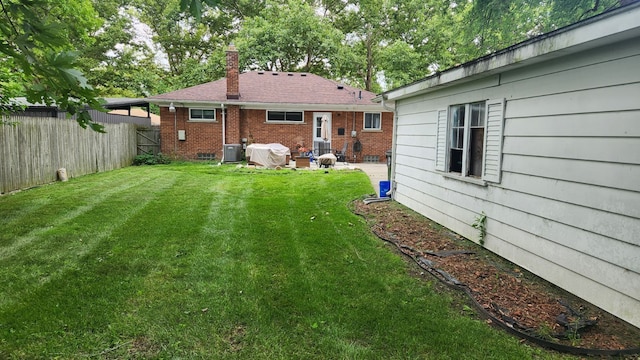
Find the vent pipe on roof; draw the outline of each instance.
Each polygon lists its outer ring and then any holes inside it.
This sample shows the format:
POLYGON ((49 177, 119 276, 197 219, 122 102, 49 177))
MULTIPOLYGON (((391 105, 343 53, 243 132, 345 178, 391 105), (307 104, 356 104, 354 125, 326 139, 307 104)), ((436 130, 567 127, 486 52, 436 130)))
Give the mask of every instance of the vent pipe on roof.
POLYGON ((337 87, 338 90, 340 90, 344 89, 344 86, 342 84, 338 84, 337 87))

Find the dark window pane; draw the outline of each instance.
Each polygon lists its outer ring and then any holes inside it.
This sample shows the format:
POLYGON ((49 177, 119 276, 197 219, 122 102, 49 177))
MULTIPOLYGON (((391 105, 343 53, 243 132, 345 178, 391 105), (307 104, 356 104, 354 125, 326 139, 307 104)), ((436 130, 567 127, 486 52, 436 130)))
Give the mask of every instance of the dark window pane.
POLYGON ((200 109, 191 109, 191 118, 194 119, 202 119, 203 117, 203 111, 200 109))
POLYGON ((302 121, 302 112, 287 112, 286 115, 286 120, 289 121, 302 121))
POLYGON ((285 119, 285 112, 273 111, 269 111, 268 114, 268 120, 271 121, 284 121, 285 119))
POLYGON ((484 136, 485 128, 475 128, 471 130, 470 148, 469 157, 469 175, 480 177, 482 176, 483 147, 484 143, 484 136))
POLYGON ((365 113, 364 116, 364 128, 367 129, 380 129, 380 114, 378 113, 365 113))
POLYGON ((452 149, 450 151, 450 163, 449 170, 450 172, 454 172, 461 173, 462 171, 462 154, 463 154, 462 150, 452 149))
POLYGON ((206 119, 215 119, 215 110, 203 110, 203 118, 206 119))

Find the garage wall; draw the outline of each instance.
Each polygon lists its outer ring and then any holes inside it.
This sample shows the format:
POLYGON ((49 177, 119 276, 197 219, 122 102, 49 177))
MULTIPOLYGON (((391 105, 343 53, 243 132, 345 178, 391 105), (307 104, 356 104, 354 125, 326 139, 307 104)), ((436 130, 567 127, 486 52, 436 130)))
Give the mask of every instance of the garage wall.
POLYGON ((487 213, 487 234, 485 246, 500 255, 635 325, 640 326, 640 232, 640 73, 640 41, 635 40, 607 46, 519 69, 492 75, 483 79, 398 101, 397 105, 398 117, 395 177, 397 183, 396 200, 470 239, 477 241, 477 230, 470 226, 481 212, 487 213), (434 171, 437 110, 456 104, 498 98, 506 99, 501 183, 479 185, 434 171))

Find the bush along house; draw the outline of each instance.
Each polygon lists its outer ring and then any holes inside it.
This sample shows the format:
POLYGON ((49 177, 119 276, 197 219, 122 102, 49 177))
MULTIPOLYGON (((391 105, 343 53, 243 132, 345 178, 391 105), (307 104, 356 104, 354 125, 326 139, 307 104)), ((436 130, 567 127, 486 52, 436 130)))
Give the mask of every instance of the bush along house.
POLYGON ((239 161, 236 155, 225 150, 236 147, 240 149, 251 143, 278 143, 290 148, 292 155, 298 154, 298 149, 312 151, 317 155, 345 151, 345 160, 349 162, 386 162, 385 154, 391 147, 393 127, 393 113, 387 110, 379 103, 373 102, 374 93, 344 85, 310 73, 258 71, 239 73, 238 52, 232 44, 227 51, 226 78, 148 98, 149 102, 159 105, 161 109, 161 151, 165 154, 187 159, 214 159, 228 161, 239 161), (329 134, 328 139, 321 138, 321 126, 323 117, 328 120, 329 134))

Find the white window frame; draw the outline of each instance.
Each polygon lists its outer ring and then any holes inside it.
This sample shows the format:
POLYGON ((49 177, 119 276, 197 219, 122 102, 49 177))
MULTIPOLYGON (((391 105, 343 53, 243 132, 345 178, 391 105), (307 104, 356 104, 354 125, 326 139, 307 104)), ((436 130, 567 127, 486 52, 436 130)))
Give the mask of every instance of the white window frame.
POLYGON ((305 115, 304 111, 294 110, 296 111, 288 110, 278 110, 275 109, 271 110, 267 110, 265 114, 266 118, 266 122, 271 123, 286 123, 291 124, 291 123, 295 124, 304 123, 305 121, 305 115), (284 120, 270 120, 268 115, 272 112, 280 112, 284 113, 284 120), (301 114, 301 119, 299 120, 287 120, 287 113, 297 113, 301 114))
POLYGON ((485 100, 484 115, 484 133, 482 159, 482 169, 480 178, 468 175, 469 169, 469 159, 471 128, 471 115, 467 116, 464 125, 462 172, 458 173, 450 171, 452 130, 451 123, 451 108, 465 105, 465 114, 469 114, 470 105, 481 101, 453 105, 437 111, 436 128, 435 170, 439 172, 444 176, 477 183, 483 185, 485 181, 497 183, 501 182, 501 167, 504 118, 504 99, 485 100))
POLYGON ((189 108, 189 121, 192 122, 216 122, 217 120, 217 109, 215 108, 208 108, 192 107, 194 108, 189 108), (192 117, 192 110, 203 111, 203 117, 201 118, 197 118, 192 117), (213 118, 204 118, 204 111, 213 111, 213 118))
POLYGON ((363 130, 368 131, 378 131, 382 129, 382 113, 380 112, 364 112, 363 115, 363 130), (378 115, 378 127, 367 127, 366 124, 366 119, 367 115, 378 115))

